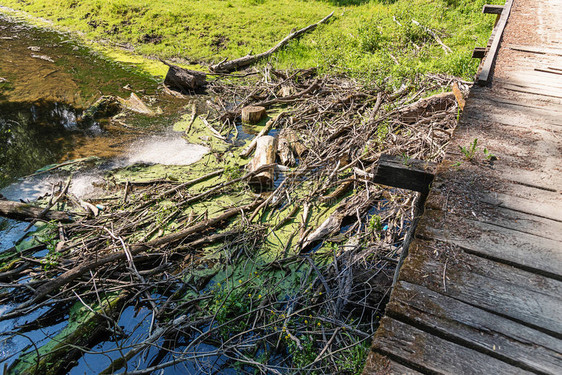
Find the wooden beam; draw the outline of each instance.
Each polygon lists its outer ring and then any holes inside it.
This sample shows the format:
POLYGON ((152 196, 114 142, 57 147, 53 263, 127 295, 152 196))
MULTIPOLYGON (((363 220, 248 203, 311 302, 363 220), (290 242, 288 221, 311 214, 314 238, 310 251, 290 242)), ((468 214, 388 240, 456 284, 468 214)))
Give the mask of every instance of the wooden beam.
POLYGON ((433 172, 437 164, 416 159, 405 159, 399 156, 394 156, 383 154, 381 156, 373 177, 374 182, 384 185, 416 191, 427 194, 434 177, 433 172))
POLYGON ((487 4, 483 6, 482 13, 487 14, 495 14, 499 15, 502 14, 504 7, 505 6, 499 5, 495 5, 487 4))
POLYGON ((495 60, 503 34, 511 9, 514 0, 506 0, 504 8, 505 11, 502 12, 498 23, 495 28, 494 37, 493 41, 484 61, 483 60, 482 68, 480 72, 477 76, 476 82, 480 85, 484 85, 488 83, 489 79, 495 60))
POLYGON ((487 48, 485 47, 475 47, 472 54, 472 58, 475 58, 482 59, 486 56, 487 48))

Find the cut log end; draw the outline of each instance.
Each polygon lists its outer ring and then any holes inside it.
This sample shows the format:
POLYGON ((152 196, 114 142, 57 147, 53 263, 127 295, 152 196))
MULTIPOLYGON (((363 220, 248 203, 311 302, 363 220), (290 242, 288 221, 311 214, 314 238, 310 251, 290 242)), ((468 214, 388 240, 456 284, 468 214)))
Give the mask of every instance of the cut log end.
POLYGON ((256 124, 264 118, 266 114, 266 110, 264 107, 258 106, 248 106, 243 108, 241 112, 242 122, 252 124, 256 124))

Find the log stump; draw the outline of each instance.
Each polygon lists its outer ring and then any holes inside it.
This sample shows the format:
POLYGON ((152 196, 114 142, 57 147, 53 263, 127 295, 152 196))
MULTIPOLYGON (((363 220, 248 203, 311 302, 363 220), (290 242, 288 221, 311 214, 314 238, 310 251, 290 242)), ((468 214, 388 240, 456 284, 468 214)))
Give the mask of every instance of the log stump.
MULTIPOLYGON (((248 165, 249 171, 255 171, 261 166, 275 163, 277 147, 277 139, 272 136, 260 136, 257 140, 255 155, 248 165)), ((272 189, 275 178, 274 168, 272 167, 252 177, 249 182, 256 190, 263 191, 272 189)))
POLYGON ((206 85, 206 74, 201 72, 190 70, 184 69, 178 66, 166 63, 169 67, 168 73, 165 78, 164 84, 171 88, 174 88, 184 92, 187 92, 199 89, 206 85))
POLYGON ((252 124, 256 124, 262 120, 265 116, 266 114, 266 110, 264 107, 258 106, 248 106, 243 108, 241 112, 242 122, 252 124))

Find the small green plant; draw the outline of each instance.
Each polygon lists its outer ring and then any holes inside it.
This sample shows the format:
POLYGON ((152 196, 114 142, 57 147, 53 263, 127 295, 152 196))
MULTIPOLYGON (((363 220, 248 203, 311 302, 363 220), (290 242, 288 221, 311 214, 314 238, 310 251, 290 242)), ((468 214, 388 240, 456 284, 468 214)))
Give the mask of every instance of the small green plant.
POLYGON ((378 232, 382 231, 383 228, 382 219, 379 215, 374 215, 370 218, 369 223, 369 229, 374 232, 378 232))
POLYGON ((477 149, 477 145, 478 141, 476 137, 474 140, 468 147, 460 146, 459 147, 465 158, 465 159, 469 160, 473 160, 477 149))
POLYGON ((241 177, 243 174, 243 170, 236 165, 229 165, 224 168, 224 172, 225 178, 226 176, 228 180, 232 180, 241 177))
POLYGON ((497 160, 497 157, 493 154, 486 148, 484 148, 483 151, 485 158, 489 161, 493 161, 497 160))
POLYGON ((406 166, 410 165, 409 164, 410 158, 406 153, 402 153, 402 163, 406 166))

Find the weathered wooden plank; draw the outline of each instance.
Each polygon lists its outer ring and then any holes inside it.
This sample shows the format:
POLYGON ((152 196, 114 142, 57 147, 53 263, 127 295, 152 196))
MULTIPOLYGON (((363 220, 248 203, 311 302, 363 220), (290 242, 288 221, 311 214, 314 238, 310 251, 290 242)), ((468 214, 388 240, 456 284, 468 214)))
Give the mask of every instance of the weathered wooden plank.
MULTIPOLYGON (((471 123, 475 120, 488 122, 531 129, 547 129, 550 131, 553 126, 558 128, 562 127, 562 112, 552 111, 546 109, 520 105, 523 103, 512 103, 472 98, 471 105, 478 109, 471 110, 463 114, 463 121, 471 123)), ((556 132, 562 129, 555 129, 556 132)))
MULTIPOLYGON (((547 191, 524 185, 507 182, 503 180, 487 176, 481 177, 490 182, 490 186, 497 186, 495 191, 484 186, 476 193, 468 195, 467 191, 463 189, 463 185, 457 186, 449 182, 456 177, 453 172, 442 172, 434 182, 431 193, 426 202, 427 209, 452 211, 470 216, 478 217, 485 213, 494 218, 496 209, 500 208, 562 223, 562 201, 560 192, 547 191), (471 214, 475 209, 479 214, 471 214), (467 201, 471 203, 466 205, 467 201)), ((465 175, 458 175, 457 178, 463 179, 465 175)))
POLYGON ((435 163, 414 159, 405 159, 401 157, 383 154, 379 159, 378 165, 373 178, 373 181, 379 184, 400 188, 421 192, 423 194, 428 194, 430 186, 433 180, 433 171, 435 168, 435 163))
POLYGON ((474 306, 440 294, 418 285, 405 282, 401 282, 393 292, 393 298, 387 307, 386 314, 395 319, 405 321, 441 337, 448 337, 456 342, 508 363, 527 370, 543 374, 562 374, 562 340, 556 338, 508 319, 491 313, 474 306))
POLYGON ((547 55, 562 56, 562 48, 546 47, 542 45, 533 46, 529 45, 525 45, 509 44, 507 47, 512 50, 522 52, 537 54, 543 55, 547 55))
POLYGON ((537 105, 527 99, 529 98, 515 98, 520 100, 515 100, 504 95, 499 94, 497 95, 493 95, 489 92, 485 93, 472 91, 468 101, 476 100, 473 110, 478 111, 480 103, 488 102, 488 106, 500 105, 507 108, 520 111, 528 109, 536 110, 539 117, 546 113, 549 113, 555 115, 562 115, 562 105, 556 105, 550 102, 547 103, 543 102, 537 105))
POLYGON ((411 245, 409 255, 400 272, 400 280, 418 284, 434 291, 501 316, 507 317, 529 327, 539 330, 559 339, 562 339, 562 285, 560 281, 539 275, 488 259, 465 253, 447 241, 425 240, 417 238, 411 245))
MULTIPOLYGON (((552 220, 496 206, 494 207, 490 206, 476 212, 473 210, 455 210, 455 214, 459 219, 477 220, 483 223, 494 225, 505 228, 509 228, 515 231, 550 239, 556 241, 560 241, 560 233, 562 233, 562 222, 552 220)), ((424 215, 431 222, 439 222, 439 218, 445 214, 440 210, 432 209, 428 207, 424 215)))
POLYGON ((501 14, 504 8, 504 6, 500 5, 496 5, 486 4, 483 6, 482 13, 487 14, 497 14, 497 15, 501 14))
POLYGON ((484 85, 488 83, 489 77, 491 73, 503 34, 508 19, 511 11, 513 0, 506 0, 504 8, 500 18, 495 28, 493 41, 488 52, 485 60, 483 61, 482 68, 479 73, 476 80, 479 85, 484 85))
POLYGON ((521 88, 544 89, 550 92, 554 93, 562 91, 562 77, 555 76, 549 77, 545 77, 544 74, 535 74, 524 72, 512 72, 501 78, 497 78, 494 80, 495 84, 510 85, 521 87, 521 88))
POLYGON ((416 234, 422 238, 432 238, 450 243, 460 247, 465 251, 493 259, 500 262, 513 265, 516 267, 559 280, 562 280, 562 254, 559 241, 549 239, 490 224, 468 219, 436 220, 437 215, 431 218, 423 216, 420 222, 420 226, 416 234))
POLYGON ((548 98, 552 97, 553 98, 562 99, 562 93, 558 90, 552 90, 546 89, 542 90, 539 88, 521 86, 504 83, 500 86, 507 90, 540 96, 546 97, 548 98))
POLYGON ((439 374, 461 374, 465 375, 476 374, 528 374, 529 372, 468 348, 432 335, 409 325, 393 319, 385 317, 382 321, 375 337, 373 349, 392 358, 400 358, 416 367, 428 372, 439 374))
POLYGON ((556 196, 556 194, 547 194, 547 192, 543 192, 546 197, 536 200, 528 199, 508 194, 499 193, 482 198, 483 202, 497 205, 499 207, 504 208, 555 221, 562 222, 562 201, 560 200, 548 199, 548 196, 556 196))
POLYGON ((370 351, 368 356, 366 360, 366 364, 364 370, 362 374, 365 375, 421 375, 421 373, 391 360, 387 357, 375 352, 370 351))

